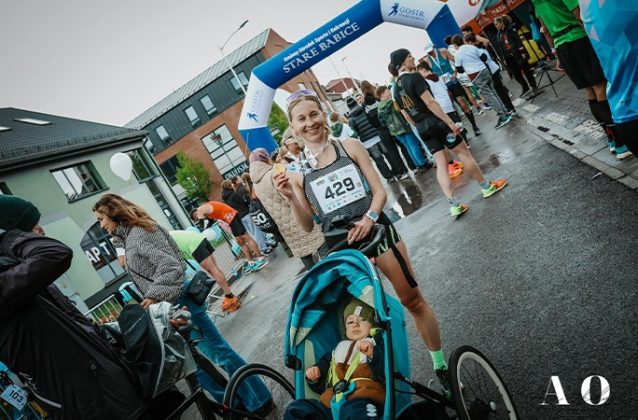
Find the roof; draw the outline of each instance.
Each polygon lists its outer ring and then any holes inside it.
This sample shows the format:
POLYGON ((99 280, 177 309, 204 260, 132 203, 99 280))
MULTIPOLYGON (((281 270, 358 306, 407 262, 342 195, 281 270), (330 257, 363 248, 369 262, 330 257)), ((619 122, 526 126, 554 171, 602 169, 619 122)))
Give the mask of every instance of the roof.
POLYGON ((0 131, 0 171, 7 171, 46 161, 57 159, 63 156, 78 153, 85 150, 94 150, 111 144, 144 137, 146 132, 98 123, 42 113, 14 108, 0 108, 0 127, 7 127, 11 130, 0 131), (30 118, 50 122, 50 124, 39 125, 16 121, 20 118, 30 118))
MULTIPOLYGON (((230 70, 226 60, 222 59, 198 75, 125 125, 125 127, 137 129, 143 128, 163 115, 204 87, 212 82, 230 70)), ((264 31, 225 57, 233 68, 263 48, 266 44, 271 29, 269 28, 264 31)))

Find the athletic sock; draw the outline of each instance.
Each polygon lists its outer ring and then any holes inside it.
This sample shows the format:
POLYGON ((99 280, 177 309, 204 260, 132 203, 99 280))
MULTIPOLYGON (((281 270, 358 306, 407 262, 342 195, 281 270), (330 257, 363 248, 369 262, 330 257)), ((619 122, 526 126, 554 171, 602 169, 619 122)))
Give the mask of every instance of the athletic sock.
POLYGON ((450 205, 454 207, 458 207, 460 205, 459 201, 455 198, 453 197, 448 198, 450 205))
POLYGON ((609 104, 607 100, 603 101, 598 101, 598 107, 603 121, 602 125, 607 135, 609 141, 614 141, 617 147, 621 148, 624 144, 621 139, 618 138, 615 123, 614 123, 609 104))
POLYGON ((595 119, 598 123, 603 124, 604 122, 604 118, 602 118, 599 105, 599 102, 595 100, 588 100, 589 107, 592 114, 595 119))
POLYGON ((436 370, 442 369, 447 371, 448 367, 448 366, 445 360, 442 350, 437 350, 439 351, 429 351, 433 362, 434 368, 436 370))
POLYGON ((490 188, 491 184, 491 183, 488 179, 484 179, 484 181, 479 183, 480 187, 484 190, 490 188))
POLYGON ((465 113, 466 118, 467 117, 471 124, 474 130, 478 129, 478 127, 476 125, 475 119, 472 111, 470 110, 469 112, 465 113))

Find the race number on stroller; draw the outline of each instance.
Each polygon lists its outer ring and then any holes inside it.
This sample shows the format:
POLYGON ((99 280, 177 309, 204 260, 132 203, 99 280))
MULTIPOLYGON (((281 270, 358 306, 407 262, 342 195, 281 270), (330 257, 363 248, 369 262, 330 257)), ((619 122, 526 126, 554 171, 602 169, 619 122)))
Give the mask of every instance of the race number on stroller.
POLYGON ((351 164, 323 176, 309 183, 321 207, 321 210, 326 214, 330 213, 362 198, 367 195, 363 182, 355 165, 351 164))

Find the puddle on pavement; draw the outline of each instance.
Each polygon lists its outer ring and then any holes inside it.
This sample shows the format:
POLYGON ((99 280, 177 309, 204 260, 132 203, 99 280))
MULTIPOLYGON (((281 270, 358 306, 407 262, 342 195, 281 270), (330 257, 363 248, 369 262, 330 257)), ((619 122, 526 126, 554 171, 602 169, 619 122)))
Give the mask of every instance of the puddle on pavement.
POLYGON ((393 223, 398 220, 406 217, 414 212, 423 206, 423 192, 416 183, 412 182, 404 184, 395 184, 391 185, 387 188, 388 196, 388 203, 384 211, 393 223))

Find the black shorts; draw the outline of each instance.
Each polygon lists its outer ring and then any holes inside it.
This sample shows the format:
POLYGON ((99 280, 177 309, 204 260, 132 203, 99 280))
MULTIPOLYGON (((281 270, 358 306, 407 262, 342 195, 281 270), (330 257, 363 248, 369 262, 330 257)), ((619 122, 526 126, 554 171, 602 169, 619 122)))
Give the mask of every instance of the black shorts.
POLYGON ((600 84, 606 81, 600 62, 594 50, 588 37, 586 36, 577 40, 561 44, 557 49, 557 55, 565 72, 578 89, 582 89, 588 87, 600 84))
POLYGON ((465 140, 460 136, 456 136, 452 142, 447 141, 447 134, 451 132, 447 125, 436 117, 430 116, 423 120, 416 123, 417 130, 422 140, 433 155, 438 152, 444 150, 444 148, 453 149, 465 140))
POLYGON ((462 85, 457 81, 455 81, 447 83, 446 85, 455 100, 458 97, 463 97, 467 98, 466 92, 465 91, 462 85))
POLYGON ((213 254, 215 250, 211 243, 207 239, 203 239, 196 249, 192 252, 192 256, 195 261, 199 264, 213 254))
POLYGON ((239 216, 237 215, 229 224, 229 225, 234 236, 237 237, 246 234, 246 230, 239 216))

